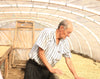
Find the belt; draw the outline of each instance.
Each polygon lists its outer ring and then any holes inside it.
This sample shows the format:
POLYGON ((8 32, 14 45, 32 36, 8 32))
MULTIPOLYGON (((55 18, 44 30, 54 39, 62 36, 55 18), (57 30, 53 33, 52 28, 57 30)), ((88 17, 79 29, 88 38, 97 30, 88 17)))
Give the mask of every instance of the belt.
POLYGON ((38 66, 38 67, 47 69, 47 67, 39 64, 33 59, 29 59, 29 61, 30 63, 36 65, 34 66, 38 66))

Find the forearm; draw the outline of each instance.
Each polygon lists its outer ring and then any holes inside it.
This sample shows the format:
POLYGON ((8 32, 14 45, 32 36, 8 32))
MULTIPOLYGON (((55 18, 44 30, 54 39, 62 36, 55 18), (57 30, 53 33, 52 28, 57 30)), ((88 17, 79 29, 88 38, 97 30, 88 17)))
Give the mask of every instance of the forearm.
POLYGON ((77 77, 78 76, 76 72, 74 67, 70 58, 67 58, 66 61, 66 63, 69 69, 72 73, 74 76, 75 77, 77 77))
POLYGON ((41 59, 44 64, 48 69, 50 72, 52 69, 52 67, 48 62, 45 56, 44 51, 44 49, 43 51, 40 47, 39 50, 38 55, 40 59, 41 59))

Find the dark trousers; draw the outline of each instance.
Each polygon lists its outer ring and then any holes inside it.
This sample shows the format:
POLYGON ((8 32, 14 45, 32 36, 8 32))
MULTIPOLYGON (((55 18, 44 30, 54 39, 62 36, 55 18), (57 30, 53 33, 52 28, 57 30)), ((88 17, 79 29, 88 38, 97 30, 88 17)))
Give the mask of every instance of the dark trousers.
POLYGON ((27 61, 25 72, 24 79, 57 79, 55 75, 48 70, 45 66, 42 66, 36 63, 34 60, 30 59, 27 61))

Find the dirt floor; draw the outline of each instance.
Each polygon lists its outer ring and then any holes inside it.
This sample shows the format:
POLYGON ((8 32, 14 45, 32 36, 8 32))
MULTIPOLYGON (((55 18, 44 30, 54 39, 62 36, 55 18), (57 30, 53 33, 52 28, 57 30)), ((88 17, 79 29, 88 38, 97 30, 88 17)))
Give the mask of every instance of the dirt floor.
MULTIPOLYGON (((93 60, 86 58, 83 57, 75 54, 72 54, 72 61, 74 66, 77 73, 80 77, 85 77, 87 79, 100 79, 100 63, 96 62, 93 61, 93 60)), ((65 63, 64 58, 62 58, 61 61, 60 61, 56 64, 55 68, 58 68, 63 71, 64 74, 62 75, 58 75, 60 79, 74 79, 73 75, 71 73, 65 63)), ((13 69, 10 69, 9 71, 8 78, 6 79, 23 79, 24 73, 21 69, 17 68, 13 69)))

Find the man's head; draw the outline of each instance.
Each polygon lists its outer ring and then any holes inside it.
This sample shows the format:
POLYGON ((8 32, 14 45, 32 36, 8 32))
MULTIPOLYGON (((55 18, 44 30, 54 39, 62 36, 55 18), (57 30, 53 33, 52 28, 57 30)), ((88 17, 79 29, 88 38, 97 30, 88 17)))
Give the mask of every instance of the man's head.
POLYGON ((64 20, 60 22, 58 28, 59 32, 59 36, 61 39, 65 39, 68 35, 69 38, 71 32, 73 31, 73 27, 71 21, 67 20, 64 20))

